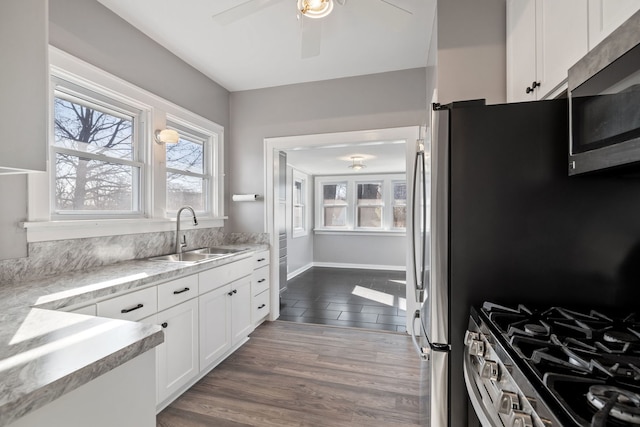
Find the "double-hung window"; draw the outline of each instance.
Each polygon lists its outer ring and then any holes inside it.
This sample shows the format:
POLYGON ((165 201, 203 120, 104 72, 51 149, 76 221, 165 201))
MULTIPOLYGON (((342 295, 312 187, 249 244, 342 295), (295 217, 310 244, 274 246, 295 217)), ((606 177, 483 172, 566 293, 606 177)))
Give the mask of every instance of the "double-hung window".
POLYGON ((347 212, 348 208, 347 195, 347 182, 336 182, 334 183, 327 183, 322 185, 322 226, 328 228, 347 228, 347 212))
POLYGON ((53 99, 53 139, 51 143, 52 177, 51 182, 52 218, 83 217, 142 217, 144 213, 143 184, 145 173, 144 152, 141 142, 144 138, 143 111, 136 107, 63 81, 54 79, 56 86, 53 99))
POLYGON ((168 125, 178 131, 180 136, 178 144, 166 144, 166 211, 176 212, 181 206, 190 205, 198 212, 211 212, 211 157, 210 153, 212 149, 209 136, 200 134, 196 131, 175 125, 169 121, 168 125))
POLYGON ((406 178, 404 174, 361 175, 343 176, 319 176, 315 178, 316 186, 316 211, 315 231, 322 232, 404 232, 406 228, 406 213, 407 209, 406 186, 406 178))
POLYGON ((308 180, 308 175, 293 168, 292 173, 292 204, 291 208, 292 214, 292 219, 291 223, 292 227, 292 237, 294 238, 304 236, 308 234, 309 219, 308 218, 308 190, 307 186, 308 180))

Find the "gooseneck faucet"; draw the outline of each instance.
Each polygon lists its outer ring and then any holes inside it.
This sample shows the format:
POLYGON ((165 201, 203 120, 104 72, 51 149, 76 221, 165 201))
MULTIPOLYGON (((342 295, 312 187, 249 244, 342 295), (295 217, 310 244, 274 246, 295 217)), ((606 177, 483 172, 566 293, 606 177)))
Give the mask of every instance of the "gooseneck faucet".
POLYGON ((180 219, 181 213, 185 210, 190 210, 192 214, 193 218, 193 224, 198 226, 196 215, 194 209, 190 206, 183 206, 178 210, 176 218, 177 227, 176 231, 175 252, 178 254, 182 253, 182 249, 187 246, 186 240, 186 236, 185 234, 181 243, 180 239, 180 219))

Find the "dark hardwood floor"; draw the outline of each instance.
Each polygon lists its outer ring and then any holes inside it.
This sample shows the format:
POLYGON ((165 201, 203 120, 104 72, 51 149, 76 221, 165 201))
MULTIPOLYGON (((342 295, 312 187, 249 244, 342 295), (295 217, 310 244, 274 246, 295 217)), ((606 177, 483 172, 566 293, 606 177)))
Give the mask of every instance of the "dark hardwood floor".
POLYGON ((164 410, 157 417, 157 427, 236 426, 369 426, 417 426, 426 424, 427 415, 422 408, 421 400, 427 397, 426 367, 415 355, 409 335, 403 334, 328 326, 276 321, 265 323, 255 330, 248 342, 164 410))
POLYGON ((398 271, 314 267, 287 282, 287 290, 281 294, 280 320, 304 323, 323 324, 402 332, 406 332, 406 296, 405 271, 398 271))

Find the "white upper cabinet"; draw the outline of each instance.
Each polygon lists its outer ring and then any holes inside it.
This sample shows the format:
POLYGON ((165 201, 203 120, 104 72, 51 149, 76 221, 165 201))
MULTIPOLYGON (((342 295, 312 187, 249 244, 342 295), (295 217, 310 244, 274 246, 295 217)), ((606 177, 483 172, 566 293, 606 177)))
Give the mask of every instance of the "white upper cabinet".
POLYGON ((517 102, 543 99, 555 95, 566 81, 568 69, 588 51, 587 34, 587 4, 582 0, 507 0, 507 102, 517 102))
POLYGON ((46 171, 47 144, 48 66, 48 5, 47 0, 0 1, 0 55, 2 62, 0 85, 0 126, 7 134, 0 144, 0 174, 46 171))
POLYGON ((589 49, 592 49, 614 30, 630 17, 634 13, 640 9, 640 0, 589 0, 589 16, 588 39, 589 49))

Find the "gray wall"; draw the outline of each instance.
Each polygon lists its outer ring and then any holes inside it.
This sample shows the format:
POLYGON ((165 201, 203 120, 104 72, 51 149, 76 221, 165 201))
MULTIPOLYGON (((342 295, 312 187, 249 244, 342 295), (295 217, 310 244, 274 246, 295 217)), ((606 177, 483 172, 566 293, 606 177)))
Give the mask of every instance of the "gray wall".
POLYGON ((229 123, 229 111, 228 106, 229 92, 152 40, 95 0, 49 0, 50 26, 49 30, 50 44, 123 79, 215 122, 227 128, 229 123))
POLYGON ((321 234, 314 237, 314 262, 332 264, 352 264, 383 268, 389 266, 399 267, 403 270, 406 266, 407 241, 405 236, 376 236, 372 235, 358 236, 325 235, 321 234))
POLYGON ((459 100, 485 98, 489 104, 506 102, 506 0, 439 0, 437 5, 438 33, 438 56, 437 60, 438 72, 438 102, 445 103, 459 100))
MULTIPOLYGON (((230 142, 227 146, 228 156, 227 166, 229 189, 227 195, 235 193, 253 193, 264 194, 264 138, 419 125, 426 122, 426 72, 424 68, 378 74, 230 93, 230 142)), ((229 220, 226 228, 233 231, 252 232, 264 232, 264 201, 253 203, 243 203, 227 204, 229 220)))

